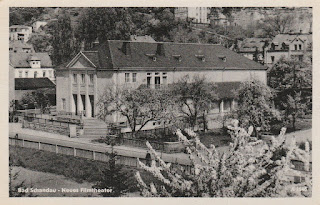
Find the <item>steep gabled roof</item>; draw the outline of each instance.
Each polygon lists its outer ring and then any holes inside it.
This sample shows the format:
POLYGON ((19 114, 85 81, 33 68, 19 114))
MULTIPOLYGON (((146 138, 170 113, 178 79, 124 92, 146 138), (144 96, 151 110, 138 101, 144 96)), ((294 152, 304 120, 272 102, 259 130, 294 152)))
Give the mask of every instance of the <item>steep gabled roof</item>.
POLYGON ((55 85, 50 79, 46 78, 15 78, 15 90, 33 90, 43 88, 53 88, 57 87, 55 85))
POLYGON ((82 56, 97 69, 102 70, 112 70, 116 69, 125 70, 137 70, 141 69, 148 70, 152 69, 156 70, 159 69, 190 70, 194 71, 199 70, 224 69, 228 70, 232 69, 241 70, 266 70, 266 67, 258 63, 248 59, 220 45, 208 44, 183 43, 163 42, 156 42, 152 43, 148 42, 138 42, 115 40, 109 40, 89 50, 80 52, 70 61, 59 66, 59 71, 70 67, 82 56))
POLYGON ((266 68, 260 64, 246 58, 220 45, 208 44, 179 43, 165 42, 150 43, 144 42, 134 42, 113 40, 109 40, 98 48, 98 52, 100 65, 100 69, 108 69, 112 68, 119 69, 152 68, 171 68, 191 70, 202 69, 241 69, 245 70, 250 69, 254 69, 265 70, 266 68), (127 51, 123 52, 124 42, 126 47, 127 51), (180 56, 179 60, 174 56, 180 56), (222 59, 221 56, 224 56, 226 60, 222 59))
POLYGON ((49 57, 48 53, 26 53, 22 52, 20 53, 10 53, 10 61, 15 68, 30 68, 30 65, 28 61, 32 56, 38 58, 41 62, 41 68, 52 68, 52 62, 50 56, 49 57))

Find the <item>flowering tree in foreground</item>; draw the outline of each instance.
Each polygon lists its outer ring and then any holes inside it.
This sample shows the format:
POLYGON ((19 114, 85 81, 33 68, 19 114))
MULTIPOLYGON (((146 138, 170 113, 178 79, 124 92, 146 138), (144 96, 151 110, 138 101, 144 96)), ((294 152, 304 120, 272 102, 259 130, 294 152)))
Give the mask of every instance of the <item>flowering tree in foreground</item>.
POLYGON ((309 170, 309 147, 306 143, 306 150, 299 149, 296 145, 295 139, 288 143, 284 135, 286 130, 284 127, 278 137, 272 137, 269 143, 249 136, 253 133, 253 128, 249 127, 248 131, 238 126, 238 121, 235 120, 232 126, 228 126, 232 141, 229 146, 229 152, 221 153, 212 145, 209 149, 201 143, 197 134, 190 130, 186 130, 189 136, 194 137, 194 144, 187 140, 180 130, 177 130, 177 134, 182 141, 187 145, 187 149, 191 163, 191 173, 187 173, 182 167, 173 168, 170 163, 165 163, 158 155, 148 142, 147 144, 155 159, 150 168, 138 160, 139 163, 142 168, 152 173, 162 183, 156 184, 152 183, 149 185, 145 184, 139 172, 136 173, 136 177, 143 196, 153 196, 157 197, 161 196, 172 197, 178 196, 199 197, 270 197, 293 196, 311 196, 311 176, 306 176, 306 181, 297 185, 292 183, 290 175, 301 176, 302 172, 294 170, 291 163, 291 159, 298 159, 304 162, 306 170, 309 170))

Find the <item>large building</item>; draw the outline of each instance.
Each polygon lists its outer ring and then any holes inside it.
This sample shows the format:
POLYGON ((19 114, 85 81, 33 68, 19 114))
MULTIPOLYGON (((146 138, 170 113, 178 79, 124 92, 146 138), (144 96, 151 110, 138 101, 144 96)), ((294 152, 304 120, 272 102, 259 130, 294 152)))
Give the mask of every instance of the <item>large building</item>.
POLYGON ((32 27, 21 25, 14 25, 9 27, 9 40, 11 41, 15 41, 20 40, 18 41, 26 42, 30 39, 32 32, 32 27))
POLYGON ((15 78, 48 78, 53 82, 55 82, 55 70, 54 70, 50 56, 46 53, 26 53, 22 52, 20 53, 16 53, 12 52, 14 53, 10 53, 10 62, 13 66, 15 70, 15 78))
POLYGON ((57 87, 57 111, 69 112, 78 115, 84 115, 84 118, 91 118, 96 116, 99 111, 97 104, 99 99, 105 92, 109 88, 115 88, 124 86, 134 88, 143 84, 149 87, 156 89, 164 85, 170 84, 176 82, 186 75, 192 76, 204 76, 208 81, 217 83, 217 89, 220 99, 214 107, 217 113, 232 109, 234 102, 232 98, 232 90, 239 88, 240 82, 250 80, 254 78, 266 83, 267 76, 265 67, 234 52, 220 45, 183 43, 159 42, 152 43, 144 42, 137 42, 114 40, 110 40, 102 44, 91 50, 81 52, 74 58, 57 69, 56 81, 57 87))
POLYGON ((209 7, 176 7, 174 13, 176 18, 185 20, 189 19, 193 21, 195 23, 209 24, 210 22, 209 17, 210 11, 209 7))

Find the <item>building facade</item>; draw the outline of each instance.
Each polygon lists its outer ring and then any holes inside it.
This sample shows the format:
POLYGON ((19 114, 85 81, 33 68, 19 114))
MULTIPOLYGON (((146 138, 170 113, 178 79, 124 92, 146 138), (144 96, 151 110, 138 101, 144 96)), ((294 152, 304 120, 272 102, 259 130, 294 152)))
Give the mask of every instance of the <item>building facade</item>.
POLYGON ((26 42, 30 39, 32 32, 32 27, 21 25, 14 25, 9 27, 9 40, 11 41, 15 41, 20 40, 18 41, 26 42))
POLYGON ((178 7, 176 8, 175 9, 175 17, 179 19, 183 19, 185 20, 190 19, 195 23, 209 24, 210 22, 209 17, 210 11, 209 7, 178 7))
MULTIPOLYGON (((156 89, 164 85, 172 84, 188 74, 191 78, 195 76, 204 76, 208 81, 217 83, 217 89, 220 99, 214 107, 217 113, 229 110, 235 105, 231 94, 233 89, 238 88, 241 82, 253 79, 257 79, 265 83, 267 79, 266 68, 260 64, 250 60, 220 45, 204 44, 156 42, 156 43, 109 40, 105 43, 101 44, 93 50, 80 52, 75 58, 58 68, 56 77, 57 87, 57 112, 61 111, 68 112, 88 118, 95 117, 100 110, 97 106, 100 96, 102 96, 108 88, 116 89, 120 87, 138 88, 141 85, 156 89)), ((119 119, 115 117, 110 120, 115 122, 119 119)))
POLYGON ((270 43, 267 48, 265 52, 264 63, 269 66, 271 66, 278 61, 281 57, 290 58, 296 58, 302 61, 305 58, 310 58, 311 62, 312 60, 312 34, 278 34, 270 43))
POLYGON ((20 53, 10 53, 10 61, 14 68, 15 72, 15 78, 48 78, 53 82, 55 83, 55 70, 53 67, 52 62, 50 56, 46 53, 26 53, 22 52, 20 53))

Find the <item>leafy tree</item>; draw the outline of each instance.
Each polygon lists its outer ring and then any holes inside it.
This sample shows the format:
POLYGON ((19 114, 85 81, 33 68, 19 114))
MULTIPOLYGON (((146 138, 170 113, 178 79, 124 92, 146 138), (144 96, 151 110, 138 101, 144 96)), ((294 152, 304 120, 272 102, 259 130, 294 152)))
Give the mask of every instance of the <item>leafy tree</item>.
POLYGON ((251 81, 243 82, 239 89, 236 93, 238 105, 237 109, 235 112, 236 116, 239 120, 241 122, 241 126, 248 127, 252 125, 256 135, 257 133, 257 129, 258 127, 265 131, 270 131, 270 125, 272 122, 280 119, 280 115, 278 111, 274 108, 273 103, 273 94, 268 86, 256 80, 251 81))
POLYGON ((9 11, 10 15, 10 20, 9 22, 10 26, 13 25, 31 25, 32 21, 36 19, 43 13, 44 9, 43 7, 11 7, 9 11))
MULTIPOLYGON (((188 75, 185 76, 176 83, 172 84, 172 93, 176 102, 178 106, 179 112, 190 126, 194 129, 198 122, 200 117, 206 116, 207 111, 209 111, 211 103, 213 103, 217 98, 215 91, 215 84, 207 82, 204 77, 195 76, 192 80, 188 75)), ((203 118, 203 123, 207 122, 203 118)), ((203 126, 206 127, 206 125, 203 126)))
POLYGON ((194 139, 193 145, 180 130, 177 130, 177 134, 182 141, 187 145, 187 150, 190 160, 191 168, 190 172, 186 171, 181 167, 172 167, 170 163, 165 163, 154 150, 148 142, 147 145, 155 159, 151 164, 151 168, 138 160, 139 165, 145 170, 153 174, 162 183, 148 185, 143 181, 139 172, 135 173, 142 196, 153 197, 259 197, 311 196, 312 183, 311 178, 311 173, 305 175, 299 171, 293 170, 291 160, 297 158, 303 162, 305 166, 304 169, 310 171, 309 166, 310 154, 309 149, 303 150, 299 149, 294 141, 286 144, 285 129, 284 127, 278 137, 272 137, 270 143, 250 137, 253 131, 252 126, 247 130, 238 126, 238 122, 236 119, 229 128, 232 140, 230 144, 227 152, 221 153, 213 146, 208 148, 200 142, 198 135, 190 130, 185 130, 188 136, 194 139), (306 176, 306 181, 299 184, 293 184, 290 179, 289 175, 306 176), (301 187, 306 188, 306 192, 301 187))
POLYGON ((86 46, 90 46, 91 43, 98 39, 100 43, 105 41, 114 39, 123 40, 128 40, 134 29, 131 17, 129 13, 129 8, 114 8, 109 7, 105 8, 86 8, 83 13, 80 17, 79 21, 79 25, 76 29, 77 36, 75 37, 81 41, 85 41, 86 46))
POLYGON ((287 33, 291 30, 293 29, 294 22, 295 18, 294 14, 283 14, 279 12, 278 11, 275 15, 265 18, 259 27, 264 31, 266 37, 271 37, 271 38, 280 33, 287 33))
POLYGON ((111 89, 108 89, 99 101, 100 113, 99 118, 104 119, 105 121, 107 115, 114 114, 119 114, 125 118, 128 124, 131 129, 132 136, 134 136, 136 132, 138 132, 144 128, 147 123, 152 121, 159 120, 164 120, 171 119, 173 109, 173 105, 170 99, 170 92, 166 89, 153 89, 141 87, 136 89, 119 88, 115 91, 111 89))
POLYGON ((116 161, 117 155, 116 153, 112 151, 112 153, 107 155, 110 157, 110 158, 108 162, 108 167, 105 168, 101 170, 101 177, 98 181, 93 187, 94 188, 101 189, 105 189, 105 188, 110 190, 110 192, 101 192, 102 197, 117 197, 121 196, 126 193, 132 188, 133 184, 128 179, 132 177, 130 173, 128 172, 123 171, 123 167, 120 165, 116 165, 116 161))
POLYGON ((277 95, 275 99, 275 103, 278 108, 284 112, 284 117, 290 122, 291 120, 293 129, 295 130, 295 123, 297 118, 303 115, 307 111, 312 109, 311 101, 312 95, 312 68, 310 62, 306 61, 301 61, 297 59, 293 58, 289 59, 285 58, 281 58, 272 68, 269 73, 269 83, 271 87, 277 91, 277 95))
POLYGON ((74 41, 73 31, 71 25, 70 15, 68 13, 64 12, 65 13, 60 14, 57 21, 55 21, 48 25, 50 34, 52 35, 51 41, 50 41, 53 48, 51 57, 54 65, 58 65, 67 61, 71 58, 71 56, 75 54, 75 52, 78 52, 77 48, 76 50, 76 45, 74 41))
POLYGON ((34 33, 28 41, 29 44, 30 42, 33 46, 35 50, 35 52, 46 52, 51 53, 52 51, 51 38, 52 38, 51 36, 47 34, 41 34, 39 35, 35 34, 34 33))
POLYGON ((38 90, 28 93, 24 94, 22 98, 20 104, 26 104, 29 106, 33 106, 33 105, 40 109, 43 112, 50 106, 52 105, 54 100, 52 100, 52 98, 50 94, 53 91, 50 89, 38 89, 38 90))

